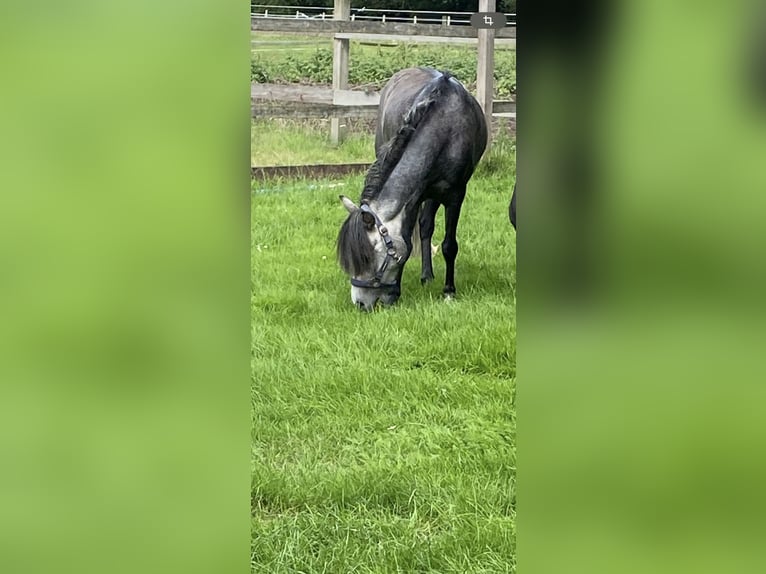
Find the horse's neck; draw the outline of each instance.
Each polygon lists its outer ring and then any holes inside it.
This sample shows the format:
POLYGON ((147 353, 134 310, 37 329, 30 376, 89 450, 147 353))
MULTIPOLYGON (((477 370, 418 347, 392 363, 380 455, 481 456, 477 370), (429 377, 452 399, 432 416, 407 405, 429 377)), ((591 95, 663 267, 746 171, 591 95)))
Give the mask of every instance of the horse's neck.
POLYGON ((410 236, 416 221, 419 208, 426 187, 427 179, 433 163, 428 157, 406 154, 390 175, 380 192, 371 202, 371 206, 388 225, 392 233, 410 236))
POLYGON ((409 187, 402 190, 393 189, 393 193, 389 194, 382 193, 370 202, 371 207, 379 216, 393 236, 410 237, 417 219, 417 214, 423 192, 419 185, 413 188, 409 187), (407 193, 401 193, 397 191, 404 191, 407 193))

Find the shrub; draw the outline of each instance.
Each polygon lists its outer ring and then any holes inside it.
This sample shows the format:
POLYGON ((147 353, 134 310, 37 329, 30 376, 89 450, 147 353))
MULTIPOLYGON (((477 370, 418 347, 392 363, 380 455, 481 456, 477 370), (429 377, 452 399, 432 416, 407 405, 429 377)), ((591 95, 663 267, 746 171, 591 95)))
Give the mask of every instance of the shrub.
POLYGON ((324 48, 319 48, 313 54, 308 61, 300 62, 297 66, 297 72, 301 80, 308 80, 314 83, 331 83, 332 79, 333 57, 332 50, 324 48))
POLYGON ((256 55, 251 60, 251 82, 268 83, 272 81, 267 69, 267 65, 261 58, 256 55))
MULTIPOLYGON (((477 59, 475 50, 462 47, 400 44, 394 47, 381 47, 374 48, 352 44, 350 59, 349 82, 351 86, 363 86, 369 89, 381 89, 387 80, 398 70, 412 66, 428 66, 444 70, 448 70, 472 90, 475 86, 477 59)), ((269 59, 253 53, 251 64, 251 80, 257 82, 332 84, 332 49, 322 46, 310 52, 291 52, 283 57, 269 59)), ((507 50, 498 50, 495 55, 495 97, 509 98, 515 88, 515 52, 507 50)))

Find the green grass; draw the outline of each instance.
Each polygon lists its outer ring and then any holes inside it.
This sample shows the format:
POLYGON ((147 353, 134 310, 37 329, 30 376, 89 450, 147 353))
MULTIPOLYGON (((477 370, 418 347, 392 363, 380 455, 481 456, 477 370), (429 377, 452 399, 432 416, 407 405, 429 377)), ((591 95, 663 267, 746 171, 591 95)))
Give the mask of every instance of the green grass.
MULTIPOLYGON (((251 165, 256 166, 291 165, 304 165, 324 163, 341 163, 370 162, 374 161, 374 121, 349 119, 345 120, 348 129, 347 136, 338 147, 329 142, 330 120, 258 119, 253 120, 251 124, 251 165)), ((497 119, 498 128, 496 130, 492 153, 487 159, 491 165, 507 166, 508 156, 515 153, 515 144, 510 133, 508 119, 497 119)))
MULTIPOLYGON (((515 235, 506 215, 515 169, 511 144, 502 141, 491 161, 483 164, 470 184, 458 231, 460 250, 456 267, 457 299, 446 303, 441 297, 445 265, 440 253, 434 259, 436 281, 421 287, 418 261, 409 261, 404 274, 401 300, 395 307, 364 315, 351 306, 348 281, 334 259, 334 240, 346 213, 337 198, 340 191, 358 200, 363 177, 355 176, 336 181, 253 182, 252 207, 252 571, 260 573, 392 573, 397 572, 490 573, 515 572, 515 235)), ((444 222, 440 211, 434 243, 441 243, 444 222)))
POLYGON ((349 119, 345 120, 348 129, 347 136, 338 147, 333 145, 329 141, 330 120, 258 119, 251 120, 251 165, 256 166, 289 165, 305 165, 319 163, 341 163, 370 162, 374 161, 374 122, 349 119))

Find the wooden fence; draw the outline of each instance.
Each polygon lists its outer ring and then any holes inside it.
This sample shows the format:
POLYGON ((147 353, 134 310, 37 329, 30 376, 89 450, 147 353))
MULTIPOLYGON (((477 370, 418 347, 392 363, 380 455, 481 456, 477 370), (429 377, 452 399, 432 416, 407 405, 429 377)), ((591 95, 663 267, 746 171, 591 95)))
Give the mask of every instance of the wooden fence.
MULTIPOLYGON (((326 89, 324 95, 319 95, 309 87, 291 86, 292 90, 275 97, 273 87, 266 86, 266 93, 255 84, 251 91, 251 114, 278 117, 331 117, 331 140, 336 144, 342 139, 342 117, 375 117, 380 94, 348 89, 350 40, 383 41, 465 43, 478 44, 477 79, 477 98, 484 112, 488 125, 492 125, 492 114, 515 115, 515 101, 493 101, 494 81, 494 42, 515 46, 516 26, 507 26, 501 30, 481 29, 465 26, 382 21, 350 20, 350 0, 334 0, 333 19, 297 18, 272 18, 251 14, 251 30, 298 34, 327 35, 333 37, 333 76, 332 89, 326 89)), ((479 12, 495 12, 496 0, 479 0, 479 12)))
MULTIPOLYGON (((334 90, 328 87, 320 87, 295 84, 273 84, 253 83, 251 87, 251 110, 253 117, 296 118, 372 118, 376 116, 380 96, 379 92, 356 90, 334 90)), ((493 105, 493 115, 497 116, 514 117, 516 110, 516 103, 511 100, 494 100, 493 105)))

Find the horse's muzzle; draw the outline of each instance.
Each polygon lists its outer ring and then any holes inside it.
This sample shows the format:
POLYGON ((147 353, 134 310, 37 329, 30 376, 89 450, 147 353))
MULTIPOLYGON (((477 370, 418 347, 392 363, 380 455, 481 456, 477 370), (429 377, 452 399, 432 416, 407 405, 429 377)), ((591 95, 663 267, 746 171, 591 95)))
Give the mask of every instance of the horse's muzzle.
POLYGON ((398 285, 390 289, 352 289, 352 300, 354 304, 359 310, 367 312, 372 312, 379 303, 386 307, 394 305, 398 301, 401 292, 398 285))
POLYGON ((379 300, 384 306, 391 306, 395 304, 398 300, 400 296, 400 292, 397 288, 396 290, 389 293, 382 294, 379 300))

